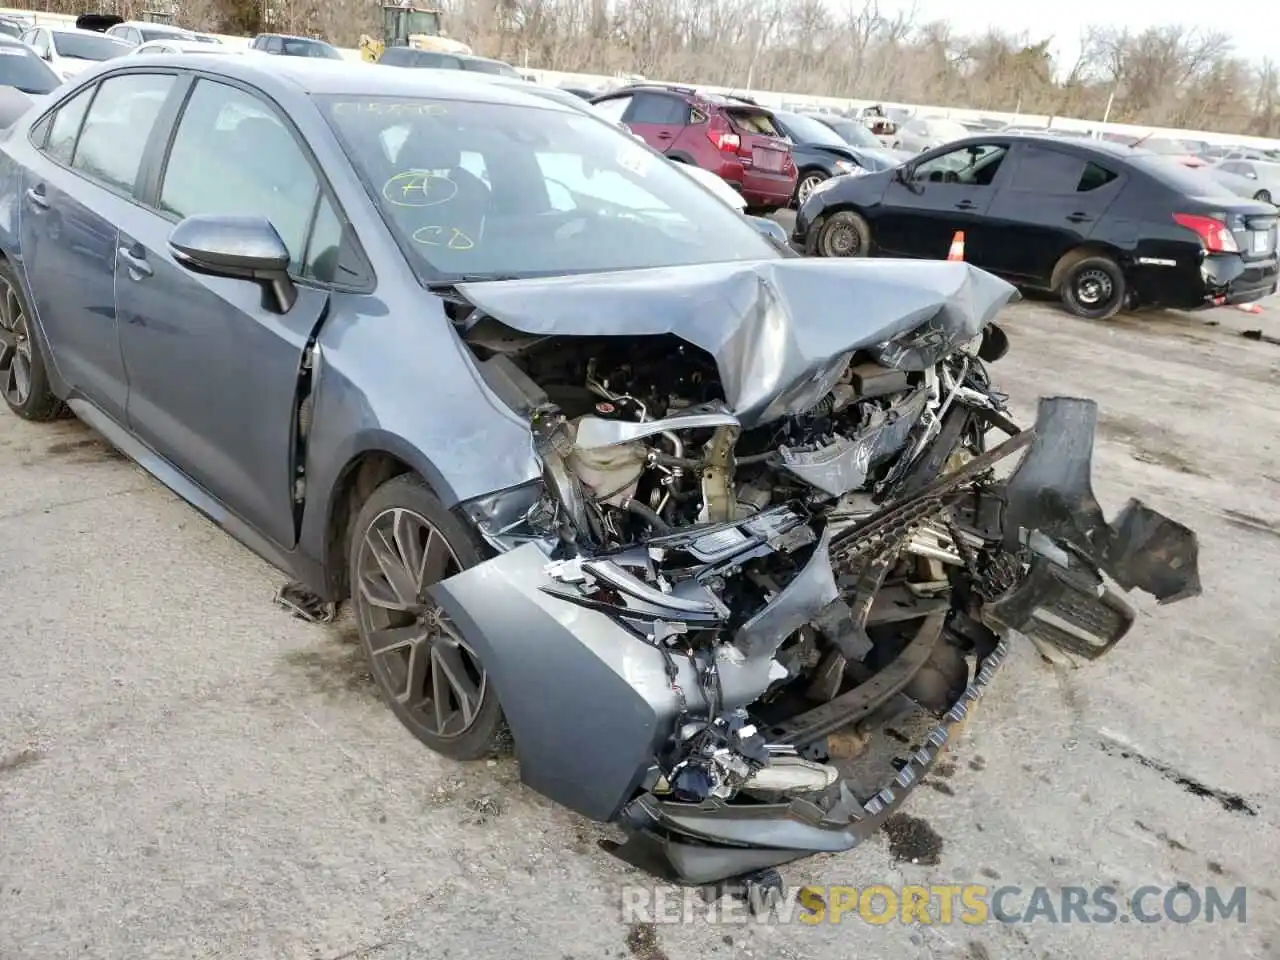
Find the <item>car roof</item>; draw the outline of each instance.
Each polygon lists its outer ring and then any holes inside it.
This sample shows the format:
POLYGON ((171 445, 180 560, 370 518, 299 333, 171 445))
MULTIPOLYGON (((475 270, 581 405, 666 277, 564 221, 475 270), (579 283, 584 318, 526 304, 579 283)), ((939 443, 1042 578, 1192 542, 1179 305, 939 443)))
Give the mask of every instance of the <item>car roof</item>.
MULTIPOLYGON (((180 34, 175 36, 149 40, 138 45, 137 50, 143 50, 162 45, 174 47, 185 52, 206 52, 215 45, 197 40, 184 39, 180 34)), ((210 55, 225 56, 225 53, 210 55)))
POLYGON ((302 41, 326 45, 332 45, 320 38, 311 37, 278 33, 262 33, 256 35, 254 39, 261 38, 279 38, 283 40, 287 40, 302 41))
POLYGON ((110 41, 118 43, 124 43, 118 37, 108 36, 105 32, 101 31, 84 29, 73 27, 66 27, 54 25, 41 24, 37 24, 36 27, 48 30, 52 33, 82 35, 102 37, 110 41))
POLYGON ((474 76, 460 71, 438 70, 411 70, 356 61, 295 57, 234 57, 196 52, 182 58, 179 65, 172 58, 161 54, 132 58, 131 69, 152 60, 157 64, 237 79, 269 90, 284 82, 302 94, 380 97, 415 97, 529 105, 535 107, 569 109, 558 105, 550 98, 528 93, 522 82, 476 84, 474 76))

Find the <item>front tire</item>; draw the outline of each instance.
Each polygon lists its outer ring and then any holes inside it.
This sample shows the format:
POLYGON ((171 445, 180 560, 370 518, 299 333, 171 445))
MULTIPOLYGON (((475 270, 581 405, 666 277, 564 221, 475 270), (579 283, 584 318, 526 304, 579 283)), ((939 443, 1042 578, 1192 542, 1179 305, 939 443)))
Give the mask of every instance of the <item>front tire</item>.
POLYGON ((1253 199, 1266 203, 1272 203, 1272 196, 1269 191, 1264 189, 1259 191, 1255 194, 1253 199))
POLYGON ((427 594, 427 587, 483 561, 486 550, 465 523, 445 508, 419 477, 407 473, 383 483, 364 503, 353 524, 348 548, 352 606, 371 673, 384 698, 402 724, 433 751, 459 761, 481 759, 499 752, 505 741, 506 726, 496 692, 481 661, 443 611, 427 594))
POLYGON ((797 209, 805 202, 816 187, 830 177, 822 171, 808 171, 801 175, 797 183, 794 198, 794 203, 797 209))
POLYGON ((870 226, 862 216, 852 211, 835 212, 821 224, 813 243, 812 254, 823 257, 866 257, 870 255, 871 243, 870 226))
POLYGON ((8 262, 0 262, 0 390, 9 409, 22 418, 36 422, 53 420, 61 414, 64 406, 52 391, 43 357, 34 332, 34 322, 20 285, 8 262))
POLYGON ((1093 320, 1106 320, 1115 316, 1125 304, 1127 295, 1127 286, 1123 273, 1117 263, 1108 256, 1097 255, 1084 258, 1071 266, 1063 277, 1059 292, 1060 299, 1067 310, 1077 317, 1093 320))

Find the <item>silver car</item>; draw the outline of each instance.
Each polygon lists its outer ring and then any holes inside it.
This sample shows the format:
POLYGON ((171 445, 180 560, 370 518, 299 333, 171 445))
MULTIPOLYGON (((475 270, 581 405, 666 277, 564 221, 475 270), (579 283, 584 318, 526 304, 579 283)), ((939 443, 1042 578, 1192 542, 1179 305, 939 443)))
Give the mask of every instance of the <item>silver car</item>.
POLYGON ((958 122, 936 117, 912 119, 899 128, 892 149, 918 153, 970 136, 971 132, 958 122))
POLYGON ((1213 169, 1247 179, 1253 186, 1253 192, 1247 195, 1264 202, 1272 202, 1273 198, 1280 197, 1280 162, 1271 162, 1256 160, 1225 160, 1213 165, 1213 169))

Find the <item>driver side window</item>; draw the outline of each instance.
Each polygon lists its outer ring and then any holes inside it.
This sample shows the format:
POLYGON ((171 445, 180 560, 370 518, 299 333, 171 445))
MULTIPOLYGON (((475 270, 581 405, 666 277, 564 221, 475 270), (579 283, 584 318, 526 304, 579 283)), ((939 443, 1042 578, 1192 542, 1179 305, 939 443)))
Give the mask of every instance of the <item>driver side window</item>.
POLYGON ((934 157, 915 166, 911 176, 912 182, 950 184, 970 186, 990 186, 1007 154, 1007 147, 991 144, 971 144, 934 157))

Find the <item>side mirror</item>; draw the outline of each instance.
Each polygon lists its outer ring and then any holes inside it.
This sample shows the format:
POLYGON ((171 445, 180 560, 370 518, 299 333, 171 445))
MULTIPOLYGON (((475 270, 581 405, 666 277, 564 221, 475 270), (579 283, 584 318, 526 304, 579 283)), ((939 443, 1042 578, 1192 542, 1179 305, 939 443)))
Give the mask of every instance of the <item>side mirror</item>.
POLYGON ((782 226, 775 221, 767 218, 747 215, 744 214, 745 219, 767 240, 781 249, 789 249, 788 239, 785 231, 782 226))
POLYGON ((269 220, 260 217, 197 215, 182 220, 170 233, 169 248, 176 261, 191 271, 216 276, 254 281, 263 288, 265 306, 281 314, 290 310, 297 298, 297 290, 288 274, 290 253, 269 220))

